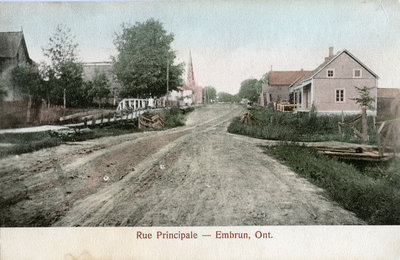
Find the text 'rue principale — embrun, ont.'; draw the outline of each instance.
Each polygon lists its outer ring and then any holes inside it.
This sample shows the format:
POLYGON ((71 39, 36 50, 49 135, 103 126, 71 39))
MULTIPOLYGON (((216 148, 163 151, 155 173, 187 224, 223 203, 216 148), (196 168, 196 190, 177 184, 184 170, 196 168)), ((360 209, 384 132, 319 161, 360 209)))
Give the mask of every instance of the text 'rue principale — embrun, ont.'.
POLYGON ((207 232, 199 234, 198 232, 194 232, 192 231, 188 232, 174 231, 176 232, 162 231, 150 232, 146 232, 136 231, 136 239, 145 240, 157 239, 160 240, 194 240, 198 239, 202 237, 207 238, 207 237, 217 239, 250 239, 254 237, 256 239, 273 239, 272 233, 268 231, 269 232, 256 231, 253 233, 246 232, 242 232, 222 231, 218 230, 212 233, 207 232))

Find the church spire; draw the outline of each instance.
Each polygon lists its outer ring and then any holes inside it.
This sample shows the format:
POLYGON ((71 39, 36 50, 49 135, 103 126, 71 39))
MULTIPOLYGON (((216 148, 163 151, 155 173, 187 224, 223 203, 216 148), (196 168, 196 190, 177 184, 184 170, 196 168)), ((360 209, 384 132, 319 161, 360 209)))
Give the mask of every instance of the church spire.
POLYGON ((187 84, 189 87, 194 88, 192 87, 196 86, 194 76, 193 66, 192 61, 191 51, 190 49, 190 54, 188 67, 187 84))

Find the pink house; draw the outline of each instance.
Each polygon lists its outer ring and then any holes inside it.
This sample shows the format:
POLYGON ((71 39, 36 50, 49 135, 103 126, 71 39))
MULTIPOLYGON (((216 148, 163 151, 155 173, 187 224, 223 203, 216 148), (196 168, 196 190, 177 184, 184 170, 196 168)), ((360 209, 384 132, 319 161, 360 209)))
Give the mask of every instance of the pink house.
POLYGON ((307 73, 296 81, 288 88, 293 97, 291 101, 297 105, 297 111, 302 111, 307 112, 311 110, 313 105, 319 113, 336 113, 355 114, 360 112, 360 107, 353 99, 359 96, 356 87, 360 88, 365 87, 370 88, 370 96, 375 99, 373 106, 374 110, 367 110, 368 114, 376 115, 377 101, 377 86, 379 77, 370 69, 347 50, 343 50, 334 55, 332 46, 329 49, 329 56, 325 58, 324 62, 314 70, 307 73))

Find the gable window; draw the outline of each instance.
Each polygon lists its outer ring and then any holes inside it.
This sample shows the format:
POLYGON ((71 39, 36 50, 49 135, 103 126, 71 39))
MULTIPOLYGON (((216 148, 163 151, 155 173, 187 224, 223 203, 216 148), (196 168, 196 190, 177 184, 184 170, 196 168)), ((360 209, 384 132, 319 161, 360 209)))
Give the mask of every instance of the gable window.
POLYGON ((327 77, 329 78, 333 78, 334 76, 334 69, 327 69, 327 77))
POLYGON ((335 101, 338 102, 344 102, 345 92, 345 90, 343 89, 336 89, 335 92, 336 96, 335 94, 335 101))
POLYGON ((356 78, 361 78, 362 76, 362 74, 361 69, 353 69, 353 77, 356 78))

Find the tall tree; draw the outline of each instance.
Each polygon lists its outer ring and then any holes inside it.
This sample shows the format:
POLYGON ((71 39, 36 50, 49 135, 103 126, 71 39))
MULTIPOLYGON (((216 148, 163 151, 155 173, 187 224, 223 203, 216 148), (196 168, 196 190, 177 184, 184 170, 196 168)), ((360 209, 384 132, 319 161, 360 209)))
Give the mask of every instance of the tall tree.
POLYGON ((203 95, 205 103, 209 103, 213 100, 216 100, 217 93, 215 88, 211 86, 207 86, 203 88, 203 95))
POLYGON ((42 82, 39 72, 36 67, 30 66, 17 66, 12 71, 12 77, 13 83, 21 92, 26 94, 35 99, 40 99, 44 97, 44 94, 42 82))
POLYGON ((82 105, 82 97, 84 96, 82 92, 83 80, 82 76, 83 70, 82 64, 78 61, 77 50, 78 45, 75 41, 75 37, 71 35, 71 30, 64 25, 58 25, 54 34, 49 39, 49 43, 47 47, 42 49, 44 54, 50 61, 50 65, 44 68, 47 70, 42 73, 49 76, 45 80, 54 81, 47 84, 52 86, 50 96, 54 103, 61 104, 64 102, 64 94, 66 98, 67 105, 72 106, 77 106, 82 105))
POLYGON ((262 83, 261 79, 260 81, 256 79, 245 79, 241 84, 241 85, 238 96, 241 98, 247 99, 253 102, 257 102, 261 92, 262 83))
POLYGON ((167 90, 167 77, 169 90, 173 90, 183 83, 181 77, 183 69, 183 64, 174 65, 174 61, 176 57, 175 52, 170 48, 174 38, 173 34, 168 34, 161 23, 153 19, 150 19, 143 23, 137 22, 134 26, 122 25, 122 33, 117 36, 114 42, 118 51, 118 55, 113 58, 114 64, 114 71, 118 79, 123 85, 123 89, 121 93, 122 97, 141 97, 160 96, 166 94, 167 90))
POLYGON ((104 73, 103 73, 96 75, 92 82, 91 83, 91 87, 88 91, 89 96, 90 96, 97 99, 99 103, 99 108, 100 108, 102 101, 102 99, 109 97, 111 93, 109 81, 104 73))

